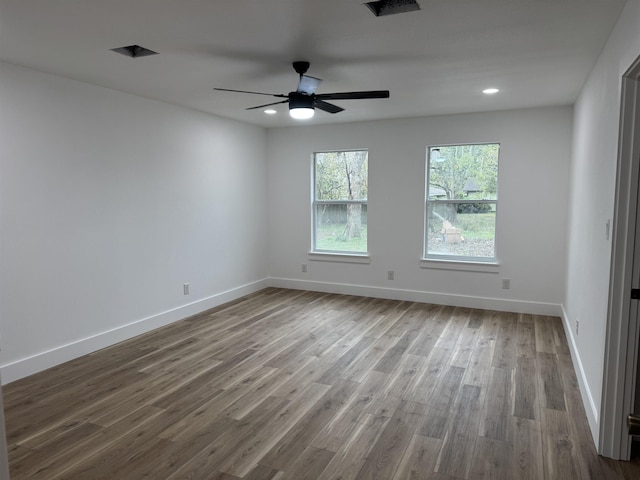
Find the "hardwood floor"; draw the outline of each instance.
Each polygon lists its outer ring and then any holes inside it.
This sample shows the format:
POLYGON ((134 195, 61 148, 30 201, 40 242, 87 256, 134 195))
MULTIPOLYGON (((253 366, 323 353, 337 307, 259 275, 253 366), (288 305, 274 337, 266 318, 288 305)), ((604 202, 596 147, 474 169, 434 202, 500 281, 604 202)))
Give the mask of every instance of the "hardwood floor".
POLYGON ((595 455, 561 321, 556 318, 269 288, 199 315, 7 385, 4 398, 12 480, 31 479, 277 480, 384 479, 640 479, 640 463, 613 462, 595 455))

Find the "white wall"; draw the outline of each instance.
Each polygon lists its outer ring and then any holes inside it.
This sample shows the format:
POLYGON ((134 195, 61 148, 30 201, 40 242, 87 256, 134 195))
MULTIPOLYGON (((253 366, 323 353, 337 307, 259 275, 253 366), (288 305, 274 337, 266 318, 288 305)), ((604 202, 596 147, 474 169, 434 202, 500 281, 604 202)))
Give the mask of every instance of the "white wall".
POLYGON ((0 330, 2 334, 1 362, 5 382, 183 317, 267 285, 266 132, 262 129, 0 62, 0 227, 0 330), (184 282, 191 284, 191 295, 182 295, 184 282))
POLYGON ((613 217, 620 108, 621 77, 640 54, 640 0, 630 0, 626 6, 618 23, 583 89, 575 107, 570 202, 566 297, 564 301, 566 329, 570 334, 570 343, 574 351, 574 362, 579 374, 587 414, 594 439, 598 445, 599 426, 602 396, 606 325, 611 261, 611 241, 605 237, 605 223, 613 217), (580 320, 579 336, 575 334, 575 323, 580 320))
POLYGON ((273 284, 294 287, 401 298, 527 312, 560 314, 565 285, 566 230, 572 114, 570 106, 538 109, 434 117, 340 125, 276 129, 268 130, 269 219, 270 271, 273 284), (421 269, 423 229, 425 158, 427 145, 474 142, 500 142, 498 241, 499 274, 421 269), (369 152, 369 199, 368 220, 370 265, 308 261, 311 242, 311 156, 315 150, 367 148, 369 152), (501 290, 501 278, 511 278, 511 290, 501 290), (387 270, 395 270, 395 281, 387 281, 387 270), (301 273, 301 263, 308 263, 308 273, 301 273))

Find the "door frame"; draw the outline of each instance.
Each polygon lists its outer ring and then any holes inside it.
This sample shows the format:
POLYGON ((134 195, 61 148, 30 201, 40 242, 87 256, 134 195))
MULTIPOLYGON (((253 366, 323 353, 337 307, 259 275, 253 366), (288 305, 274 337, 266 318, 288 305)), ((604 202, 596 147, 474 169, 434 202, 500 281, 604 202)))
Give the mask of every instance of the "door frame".
POLYGON ((3 404, 2 395, 2 383, 0 378, 0 479, 4 479, 9 480, 9 472, 8 453, 6 435, 5 431, 4 416, 3 404))
POLYGON ((638 319, 638 302, 630 298, 631 289, 640 287, 634 284, 633 265, 634 253, 640 257, 640 238, 636 238, 636 229, 640 227, 638 212, 640 169, 640 56, 622 77, 621 108, 614 211, 611 269, 606 334, 603 385, 598 452, 602 455, 616 459, 629 460, 631 445, 626 422, 627 416, 632 412, 634 403, 640 333, 640 323, 638 319))

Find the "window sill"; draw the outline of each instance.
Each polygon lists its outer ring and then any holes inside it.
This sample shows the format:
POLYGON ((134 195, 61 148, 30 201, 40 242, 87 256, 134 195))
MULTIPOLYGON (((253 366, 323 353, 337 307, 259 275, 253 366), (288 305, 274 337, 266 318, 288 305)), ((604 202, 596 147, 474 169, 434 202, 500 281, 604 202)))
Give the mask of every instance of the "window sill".
POLYGON ((368 253, 366 254, 331 253, 309 252, 308 257, 310 261, 319 261, 330 262, 345 263, 368 264, 371 262, 371 258, 368 253))
POLYGON ((493 262, 480 262, 462 261, 448 260, 426 259, 420 259, 420 267, 427 269, 453 270, 455 271, 474 272, 498 274, 500 269, 500 264, 493 262))

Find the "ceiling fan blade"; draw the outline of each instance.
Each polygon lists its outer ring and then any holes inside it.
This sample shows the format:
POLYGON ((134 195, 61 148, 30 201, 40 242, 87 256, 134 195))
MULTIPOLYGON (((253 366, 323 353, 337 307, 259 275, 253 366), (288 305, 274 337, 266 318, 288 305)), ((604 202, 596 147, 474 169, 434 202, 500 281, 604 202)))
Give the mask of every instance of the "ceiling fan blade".
POLYGON ((376 91, 367 91, 345 92, 332 93, 320 94, 316 95, 316 99, 327 100, 337 100, 360 99, 368 99, 385 98, 389 98, 389 90, 378 90, 376 91))
POLYGON ((221 88, 215 88, 212 90, 225 91, 231 92, 244 93, 262 95, 277 97, 284 98, 288 98, 288 96, 287 95, 279 94, 275 94, 259 92, 248 91, 231 89, 221 88))
POLYGON ((332 114, 338 113, 344 110, 343 108, 316 98, 315 103, 314 101, 314 106, 319 109, 332 114))
POLYGON ((312 95, 316 90, 321 83, 323 83, 321 79, 305 75, 301 75, 298 86, 296 91, 299 93, 303 93, 307 95, 312 95))
POLYGON ((262 108, 274 105, 276 105, 284 103, 288 103, 288 100, 284 100, 284 101, 275 102, 257 106, 246 108, 246 110, 249 110, 262 108))

